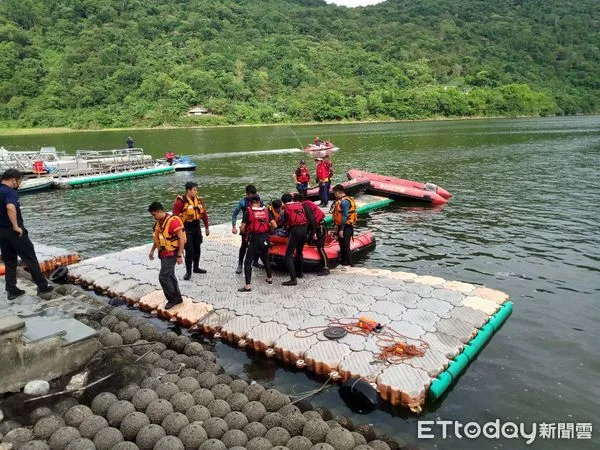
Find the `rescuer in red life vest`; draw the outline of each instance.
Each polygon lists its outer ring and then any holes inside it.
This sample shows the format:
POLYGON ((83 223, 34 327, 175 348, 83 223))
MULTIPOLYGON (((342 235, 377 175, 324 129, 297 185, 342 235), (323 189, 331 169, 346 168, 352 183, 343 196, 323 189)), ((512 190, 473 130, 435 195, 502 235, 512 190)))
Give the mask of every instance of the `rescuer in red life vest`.
POLYGON ((330 177, 330 171, 328 166, 326 162, 320 156, 314 160, 317 162, 316 171, 316 176, 319 187, 320 205, 318 206, 324 207, 328 206, 329 199, 330 177))
POLYGON ((303 278, 303 251, 309 226, 314 229, 314 217, 309 207, 301 203, 292 201, 292 194, 283 194, 281 198, 285 216, 285 225, 288 229, 288 241, 286 249, 285 258, 286 266, 290 274, 290 280, 282 283, 285 286, 293 286, 297 285, 297 278, 303 278))
POLYGON ((307 243, 310 245, 315 245, 323 263, 323 269, 316 273, 318 275, 329 275, 330 271, 329 271, 327 255, 324 249, 325 241, 328 232, 324 221, 326 217, 325 213, 313 202, 309 200, 301 202, 310 209, 314 218, 314 228, 308 228, 307 239, 307 243))
POLYGON ((273 284, 270 263, 268 256, 269 246, 269 233, 278 226, 267 208, 261 205, 260 197, 255 195, 249 198, 250 206, 244 211, 241 228, 241 232, 248 237, 248 246, 244 262, 245 285, 237 291, 249 293, 252 289, 251 285, 252 267, 254 259, 259 256, 264 261, 267 274, 266 283, 273 284))
POLYGON ((300 161, 300 166, 296 169, 294 173, 294 177, 296 184, 296 188, 299 194, 301 195, 302 199, 306 199, 307 195, 308 186, 310 179, 310 175, 308 170, 306 166, 306 162, 303 160, 300 161))
POLYGON ((175 155, 173 152, 169 151, 168 151, 165 158, 168 164, 172 165, 175 157, 175 155))

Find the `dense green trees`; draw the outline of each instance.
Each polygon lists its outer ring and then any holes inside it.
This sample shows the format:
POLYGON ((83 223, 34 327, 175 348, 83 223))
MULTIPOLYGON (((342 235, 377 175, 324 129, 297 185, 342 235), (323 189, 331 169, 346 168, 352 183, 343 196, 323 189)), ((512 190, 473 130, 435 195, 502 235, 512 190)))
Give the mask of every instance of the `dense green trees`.
POLYGON ((373 7, 349 9, 314 0, 3 0, 0 4, 0 126, 70 126, 78 128, 311 121, 426 118, 435 117, 574 114, 600 111, 600 6, 596 0, 565 2, 557 0, 390 0, 373 7), (201 103, 215 114, 201 117, 186 117, 187 108, 201 103))

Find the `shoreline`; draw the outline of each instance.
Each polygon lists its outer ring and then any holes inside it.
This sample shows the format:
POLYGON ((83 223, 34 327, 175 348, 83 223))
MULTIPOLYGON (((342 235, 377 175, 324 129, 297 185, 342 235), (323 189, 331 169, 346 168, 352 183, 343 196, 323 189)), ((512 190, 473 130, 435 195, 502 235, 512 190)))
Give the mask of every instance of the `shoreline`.
POLYGON ((154 127, 106 128, 92 129, 76 129, 67 127, 47 128, 0 128, 0 136, 11 136, 76 133, 84 133, 114 131, 164 130, 185 129, 241 128, 246 127, 250 128, 263 127, 298 127, 328 125, 354 125, 396 123, 427 122, 466 121, 484 120, 515 119, 558 117, 591 117, 599 114, 590 114, 588 115, 558 116, 488 116, 438 117, 418 119, 393 119, 350 121, 336 121, 285 123, 242 124, 228 125, 193 125, 189 126, 165 125, 154 127))

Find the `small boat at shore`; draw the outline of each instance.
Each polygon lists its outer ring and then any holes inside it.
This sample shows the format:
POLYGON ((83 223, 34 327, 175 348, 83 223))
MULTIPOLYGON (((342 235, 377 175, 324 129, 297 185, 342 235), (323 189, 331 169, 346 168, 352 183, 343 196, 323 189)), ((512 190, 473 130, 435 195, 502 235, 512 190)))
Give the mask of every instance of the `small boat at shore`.
MULTIPOLYGON (((350 180, 340 183, 345 189, 346 194, 351 196, 355 196, 363 192, 368 188, 370 184, 369 180, 361 179, 350 179, 350 180)), ((320 199, 319 187, 317 186, 312 188, 307 191, 307 198, 310 200, 320 199)), ((333 184, 331 184, 329 190, 329 200, 335 199, 335 195, 333 193, 333 184)))
POLYGON ((40 178, 30 178, 24 179, 18 189, 19 193, 25 193, 36 192, 46 190, 52 188, 53 184, 53 178, 42 177, 40 178))
POLYGON ((158 159, 156 160, 157 166, 172 166, 175 171, 196 171, 197 165, 190 157, 184 156, 179 156, 174 158, 172 163, 170 163, 164 158, 158 159))
POLYGON ((350 169, 347 173, 348 179, 365 180, 369 180, 369 186, 366 190, 367 193, 383 196, 397 200, 424 203, 435 205, 445 204, 452 195, 445 189, 432 183, 424 183, 416 181, 386 176, 356 169, 350 169))
MULTIPOLYGON (((376 244, 374 235, 369 231, 355 235, 351 241, 351 254, 354 260, 374 249, 376 244)), ((279 236, 270 236, 271 245, 269 251, 269 256, 273 264, 278 267, 285 267, 285 255, 288 238, 279 236)), ((304 270, 309 271, 319 270, 322 266, 321 258, 316 246, 312 245, 305 245, 303 253, 304 261, 304 270)), ((324 249, 328 259, 329 269, 338 265, 340 261, 340 247, 336 238, 330 233, 326 238, 324 249)))
POLYGON ((340 150, 334 144, 328 141, 317 144, 310 144, 305 147, 304 151, 313 157, 323 157, 327 155, 331 155, 334 152, 340 150))

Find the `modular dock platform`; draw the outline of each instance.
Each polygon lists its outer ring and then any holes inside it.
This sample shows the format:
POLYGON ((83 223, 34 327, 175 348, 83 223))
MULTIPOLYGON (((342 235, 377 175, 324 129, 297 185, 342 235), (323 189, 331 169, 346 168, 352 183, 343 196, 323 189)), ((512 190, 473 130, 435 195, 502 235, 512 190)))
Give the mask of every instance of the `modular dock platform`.
POLYGON ((249 293, 237 292, 244 283, 243 275, 233 273, 237 265, 240 236, 231 234, 230 224, 211 227, 211 234, 203 241, 201 264, 208 274, 194 274, 189 282, 182 280, 184 265, 175 268, 185 303, 164 311, 165 300, 158 282, 159 260, 148 260, 150 244, 82 261, 70 268, 71 280, 96 289, 110 296, 118 296, 139 308, 229 342, 240 347, 247 347, 334 379, 348 380, 353 377, 365 377, 375 387, 382 398, 394 405, 403 405, 418 413, 427 397, 438 398, 461 373, 510 313, 512 304, 505 293, 475 285, 429 276, 419 276, 411 273, 356 267, 347 271, 333 270, 325 277, 306 274, 295 287, 282 287, 281 282, 289 278, 287 274, 274 272, 274 285, 265 284, 265 270, 253 269, 253 290, 249 293), (388 362, 378 359, 381 343, 378 334, 348 334, 338 340, 329 340, 322 332, 332 322, 355 323, 360 316, 367 316, 384 325, 383 331, 392 330, 405 336, 406 343, 418 345, 426 343, 424 355, 388 362))
MULTIPOLYGON (((38 243, 34 243, 37 258, 40 266, 40 270, 45 273, 51 272, 60 266, 65 266, 76 263, 81 259, 78 253, 61 248, 38 243)), ((0 256, 0 275, 4 275, 5 271, 5 267, 0 256)), ((18 264, 22 264, 20 260, 18 264)))

